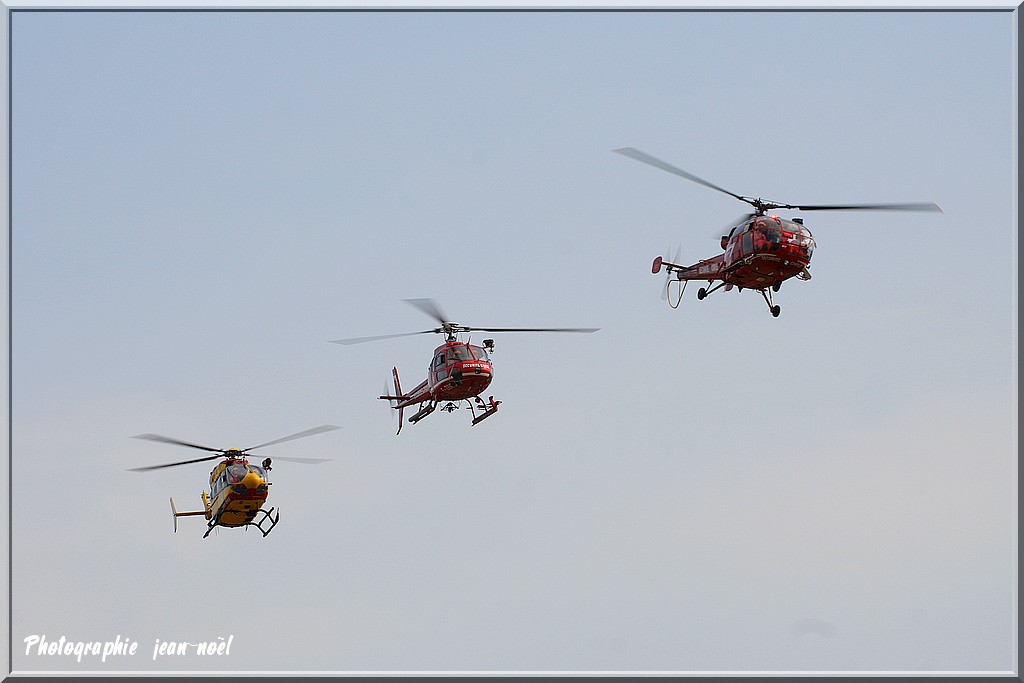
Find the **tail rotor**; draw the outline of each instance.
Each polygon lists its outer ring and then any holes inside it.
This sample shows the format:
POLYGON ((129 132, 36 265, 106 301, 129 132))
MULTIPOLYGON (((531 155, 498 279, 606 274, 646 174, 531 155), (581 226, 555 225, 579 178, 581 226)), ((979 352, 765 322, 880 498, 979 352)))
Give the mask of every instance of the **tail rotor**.
MULTIPOLYGON (((665 283, 661 291, 661 300, 666 301, 669 299, 669 287, 672 281, 678 279, 673 277, 673 270, 671 266, 678 264, 681 253, 681 245, 677 245, 676 250, 668 262, 662 260, 659 265, 665 267, 666 273, 665 283)), ((666 250, 666 256, 672 252, 666 250)))
MULTIPOLYGON (((656 274, 663 266, 666 271, 666 278, 662 288, 660 297, 662 301, 666 301, 670 307, 674 309, 679 307, 687 282, 686 280, 681 280, 673 274, 680 270, 679 261, 681 254, 681 245, 677 245, 677 247, 669 262, 659 257, 655 260, 653 269, 656 274), (677 285, 677 293, 672 293, 671 287, 674 281, 677 285)), ((666 254, 670 253, 666 250, 666 254)))
POLYGON ((404 421, 404 406, 400 404, 403 396, 401 388, 397 367, 393 367, 392 376, 393 374, 393 383, 394 393, 390 395, 387 392, 387 382, 385 381, 384 393, 379 397, 387 399, 392 408, 397 410, 398 420, 398 428, 395 435, 400 434, 404 421))

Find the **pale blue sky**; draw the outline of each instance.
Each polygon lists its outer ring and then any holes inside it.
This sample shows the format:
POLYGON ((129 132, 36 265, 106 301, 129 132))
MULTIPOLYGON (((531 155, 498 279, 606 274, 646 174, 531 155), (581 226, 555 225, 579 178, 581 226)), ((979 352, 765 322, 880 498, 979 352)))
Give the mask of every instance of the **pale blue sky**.
POLYGON ((1005 671, 1015 666, 1016 448, 1015 16, 1006 12, 316 13, 14 13, 13 18, 13 635, 15 670, 102 670, 101 664, 24 655, 23 638, 36 633, 79 640, 194 640, 234 635, 231 658, 115 662, 118 670, 358 671, 362 670, 1005 671), (783 314, 774 320, 756 293, 722 293, 669 310, 649 262, 677 245, 688 262, 716 254, 719 230, 748 208, 733 199, 609 152, 633 145, 737 193, 796 203, 937 201, 944 214, 816 213, 805 218, 818 243, 810 282, 787 282, 776 297, 783 314), (427 329, 431 322, 399 299, 433 296, 456 321, 473 326, 601 326, 595 335, 495 335, 497 416, 470 428, 468 411, 435 415, 395 437, 393 417, 376 397, 394 364, 409 387, 421 381, 436 341, 427 336, 342 348, 326 340, 427 329), (187 451, 127 438, 148 431, 219 447, 244 447, 329 422, 345 430, 267 449, 266 455, 334 458, 324 466, 277 465, 271 498, 282 524, 268 537, 227 529, 202 539, 203 523, 185 518, 173 535, 166 497, 194 506, 209 474, 205 464, 140 474, 126 468, 189 457, 187 451))

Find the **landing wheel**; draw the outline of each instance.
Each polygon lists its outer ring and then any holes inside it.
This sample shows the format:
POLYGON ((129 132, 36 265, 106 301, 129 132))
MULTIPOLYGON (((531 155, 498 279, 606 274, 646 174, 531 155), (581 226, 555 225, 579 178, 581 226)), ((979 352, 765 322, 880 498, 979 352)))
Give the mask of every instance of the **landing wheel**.
POLYGON ((772 289, 775 293, 779 291, 781 286, 781 281, 777 282, 776 282, 772 285, 772 289))
POLYGON ((707 290, 703 287, 698 290, 697 295, 698 300, 703 300, 707 295, 707 290))
POLYGON ((773 317, 777 317, 780 315, 781 309, 779 305, 775 305, 770 308, 771 313, 773 317))

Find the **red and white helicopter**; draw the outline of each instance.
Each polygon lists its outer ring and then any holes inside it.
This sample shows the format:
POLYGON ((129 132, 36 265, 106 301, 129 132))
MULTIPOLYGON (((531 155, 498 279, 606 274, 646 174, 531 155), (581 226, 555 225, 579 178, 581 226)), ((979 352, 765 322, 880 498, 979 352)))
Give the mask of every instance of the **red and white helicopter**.
POLYGON ((777 209, 809 211, 823 210, 929 211, 942 212, 936 203, 795 205, 738 195, 634 148, 628 147, 612 150, 618 153, 726 194, 751 205, 755 212, 743 216, 721 240, 722 253, 689 266, 667 261, 660 256, 654 259, 651 272, 658 274, 664 266, 668 274, 664 294, 673 308, 677 307, 689 280, 706 280, 709 285, 718 280, 714 287, 699 289, 697 295, 699 301, 723 286, 727 292, 735 287, 740 291, 746 288, 758 290, 765 300, 772 315, 777 317, 782 309, 772 301, 772 292, 778 292, 782 282, 793 277, 805 280, 812 279, 808 267, 816 244, 810 232, 804 225, 802 218, 785 219, 768 212, 777 209), (681 282, 674 304, 668 290, 673 281, 681 282))
POLYGON ((457 409, 462 401, 467 401, 473 415, 472 426, 494 414, 501 402, 489 396, 486 402, 480 397, 493 380, 493 367, 489 355, 494 349, 494 340, 485 338, 480 346, 458 340, 458 334, 474 331, 491 332, 558 332, 591 333, 600 328, 487 328, 466 326, 450 321, 434 300, 421 298, 403 300, 439 322, 441 327, 415 332, 335 340, 330 342, 345 345, 422 334, 445 334, 445 342, 436 348, 428 369, 428 377, 409 392, 403 392, 396 367, 393 368, 394 393, 381 395, 379 399, 387 400, 398 413, 398 434, 402 430, 405 407, 422 406, 408 419, 413 425, 439 408, 450 413, 457 409))

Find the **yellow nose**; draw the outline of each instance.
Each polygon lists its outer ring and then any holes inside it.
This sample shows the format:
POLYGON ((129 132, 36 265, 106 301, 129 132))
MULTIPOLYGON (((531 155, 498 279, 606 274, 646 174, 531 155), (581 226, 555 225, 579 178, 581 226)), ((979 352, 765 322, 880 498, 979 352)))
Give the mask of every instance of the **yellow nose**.
POLYGON ((248 489, 256 489, 262 482, 261 477, 250 470, 243 478, 240 483, 244 485, 248 489))

